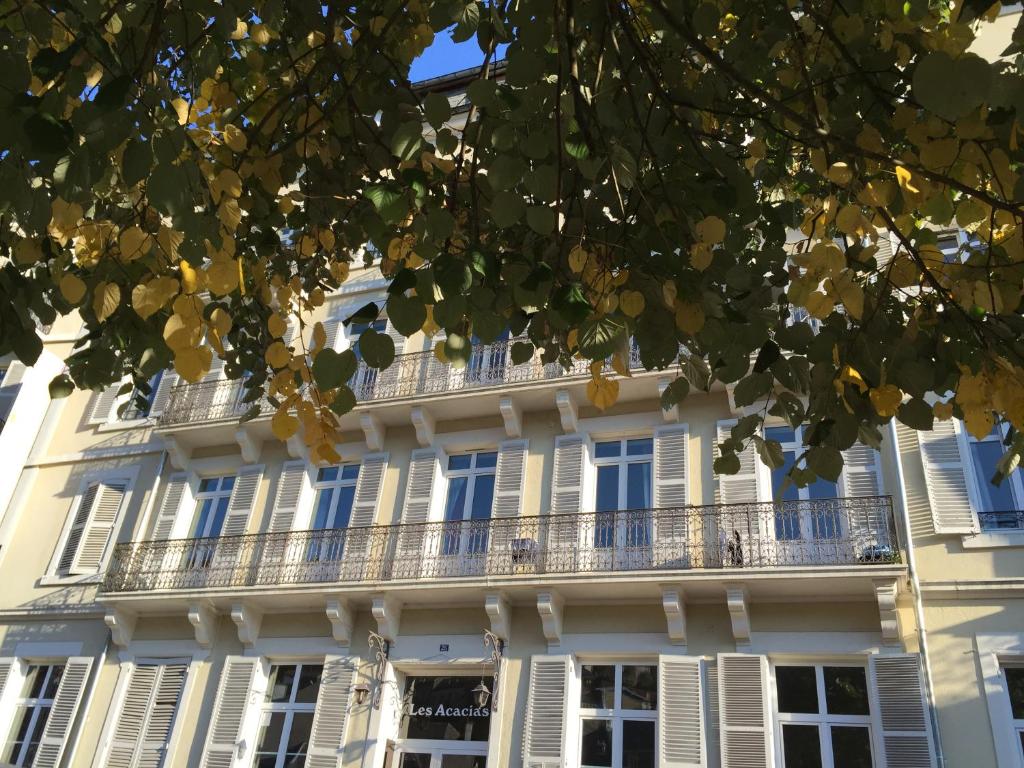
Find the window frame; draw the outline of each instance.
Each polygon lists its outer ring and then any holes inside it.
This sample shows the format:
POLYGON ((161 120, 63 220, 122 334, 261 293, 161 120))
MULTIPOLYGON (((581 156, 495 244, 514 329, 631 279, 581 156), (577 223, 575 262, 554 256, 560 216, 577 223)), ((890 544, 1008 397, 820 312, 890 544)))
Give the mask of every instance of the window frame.
POLYGON ((598 481, 601 466, 619 466, 617 510, 606 510, 606 512, 623 512, 632 509, 628 504, 628 464, 648 463, 650 467, 650 479, 649 496, 651 500, 651 507, 635 509, 649 509, 654 507, 654 496, 655 480, 654 475, 655 437, 653 433, 646 434, 609 437, 605 438, 591 437, 590 460, 593 476, 593 481, 590 496, 592 500, 590 505, 597 514, 598 489, 598 481), (651 453, 628 455, 627 450, 629 441, 651 440, 651 453), (597 445, 618 442, 620 446, 620 454, 614 457, 597 457, 597 445))
POLYGON ((658 761, 658 721, 662 696, 660 689, 659 659, 598 659, 576 658, 577 684, 573 690, 576 697, 575 715, 578 727, 576 751, 578 768, 608 768, 599 766, 591 766, 583 762, 583 722, 589 720, 607 720, 611 722, 612 730, 612 768, 623 768, 623 722, 627 720, 651 722, 654 727, 654 760, 656 766, 658 761), (622 673, 625 666, 641 666, 654 668, 656 694, 658 707, 649 710, 637 709, 623 709, 622 704, 622 673), (613 666, 615 671, 615 681, 614 704, 613 708, 595 708, 583 706, 583 693, 582 684, 584 666, 613 666))
POLYGON ((308 759, 311 746, 313 731, 315 727, 316 709, 319 699, 319 690, 316 701, 309 703, 294 701, 303 666, 319 666, 321 670, 321 687, 323 683, 323 670, 325 663, 322 657, 319 661, 308 658, 267 660, 264 699, 256 704, 257 708, 256 726, 253 742, 252 757, 249 764, 255 767, 260 750, 261 730, 274 713, 284 713, 285 717, 277 750, 277 763, 275 768, 285 768, 286 764, 287 746, 294 720, 294 715, 308 713, 312 715, 309 740, 307 741, 305 758, 308 759), (296 666, 296 672, 288 702, 276 702, 269 700, 272 691, 271 684, 275 667, 296 666))
POLYGON ((980 476, 975 466, 972 445, 979 443, 1001 441, 1006 438, 1007 428, 1006 423, 996 425, 992 432, 979 440, 968 432, 962 420, 957 419, 955 424, 969 490, 968 497, 974 511, 978 518, 978 524, 982 531, 988 533, 997 533, 1001 531, 1019 531, 1024 529, 1018 528, 985 528, 980 525, 980 515, 996 512, 1011 512, 1024 510, 1024 481, 1016 471, 1003 481, 1009 483, 1016 510, 988 510, 983 503, 985 496, 983 488, 989 479, 980 476), (997 428, 999 432, 998 436, 994 434, 997 428))
MULTIPOLYGON (((67 661, 18 659, 23 666, 23 673, 19 676, 22 689, 14 699, 12 696, 12 708, 14 715, 23 707, 30 708, 30 720, 28 734, 32 733, 43 710, 47 710, 47 719, 51 711, 59 686, 54 690, 54 698, 24 696, 30 671, 34 667, 43 667, 47 669, 42 688, 44 693, 55 667, 67 668, 67 661)), ((9 747, 13 749, 16 720, 12 718, 9 731, 0 735, 0 754, 4 754, 9 747)), ((18 762, 24 758, 29 742, 24 742, 17 756, 10 754, 10 764, 14 766, 25 764, 18 762)), ((45 728, 45 721, 39 731, 39 741, 37 745, 41 744, 45 728)))
POLYGON ((337 525, 333 525, 318 529, 315 525, 320 499, 320 494, 328 491, 331 495, 330 510, 329 514, 334 517, 337 512, 338 494, 341 488, 352 487, 353 491, 352 505, 349 510, 349 520, 344 528, 346 531, 351 523, 351 515, 355 500, 355 488, 357 487, 362 460, 354 462, 344 462, 323 467, 313 467, 311 482, 312 496, 311 509, 308 522, 308 530, 341 530, 337 525), (336 468, 339 474, 335 480, 320 480, 319 476, 322 470, 336 468), (353 465, 356 469, 355 477, 349 478, 343 478, 344 469, 353 465))
MULTIPOLYGON (((196 487, 191 499, 193 508, 189 526, 190 534, 188 538, 204 539, 209 538, 219 538, 230 507, 230 499, 238 479, 238 471, 207 477, 199 477, 196 487), (224 519, 221 523, 221 531, 214 535, 207 533, 199 535, 197 527, 201 517, 203 503, 208 500, 217 501, 222 499, 226 500, 224 519), (203 483, 209 480, 216 480, 219 485, 215 491, 202 490, 203 483), (225 490, 221 486, 229 476, 233 480, 231 487, 225 490)), ((215 507, 210 507, 215 510, 213 516, 207 525, 216 517, 215 507)))
MULTIPOLYGON (((1009 668, 1024 671, 1024 658, 1015 662, 1004 662, 1000 664, 999 671, 1002 683, 1006 692, 1006 702, 1014 743, 1020 760, 1024 765, 1024 716, 1016 719, 1013 714, 1013 701, 1010 695, 1009 681, 1006 673, 1009 668)), ((1024 701, 1021 706, 1024 708, 1024 701)))
POLYGON ((499 449, 495 447, 460 451, 444 452, 440 463, 443 467, 443 476, 445 483, 444 493, 441 497, 441 523, 465 523, 473 520, 472 511, 476 490, 476 478, 481 476, 492 475, 494 479, 494 490, 492 490, 492 501, 486 518, 475 518, 481 520, 490 520, 493 514, 494 500, 497 478, 497 469, 499 454, 499 449), (460 519, 448 519, 447 515, 449 498, 451 491, 451 480, 460 477, 468 477, 466 498, 463 507, 463 513, 460 519), (451 459, 459 456, 471 456, 471 463, 469 468, 461 469, 454 469, 450 468, 451 459), (493 454, 495 458, 494 466, 489 467, 477 467, 479 454, 493 454))

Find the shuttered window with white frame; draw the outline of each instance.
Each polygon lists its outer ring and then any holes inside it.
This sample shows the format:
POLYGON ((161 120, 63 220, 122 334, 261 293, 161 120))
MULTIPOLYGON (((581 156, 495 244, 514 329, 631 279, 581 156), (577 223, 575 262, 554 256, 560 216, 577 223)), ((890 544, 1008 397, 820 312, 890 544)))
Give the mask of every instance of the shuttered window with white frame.
POLYGON ((658 669, 658 764, 660 768, 706 768, 708 762, 705 747, 705 722, 703 706, 703 690, 700 658, 677 655, 660 655, 658 669))
POLYGON ((441 510, 441 505, 433 503, 434 488, 440 471, 439 451, 431 448, 413 450, 411 455, 405 496, 401 516, 401 522, 412 527, 401 529, 397 549, 399 558, 410 558, 409 573, 416 573, 416 562, 423 556, 424 534, 421 525, 431 520, 434 509, 441 510))
POLYGON ((570 704, 573 691, 573 658, 567 655, 534 655, 530 661, 529 689, 525 717, 523 759, 524 768, 567 768, 570 755, 569 744, 575 742, 575 729, 570 717, 570 704))
POLYGON ((582 511, 583 497, 583 465, 586 453, 585 438, 582 434, 559 435, 555 441, 551 497, 551 510, 553 514, 576 513, 582 511))
POLYGON ((492 517, 497 518, 515 517, 520 514, 524 487, 526 464, 528 456, 528 440, 516 439, 499 443, 492 517))
POLYGON ((115 418, 115 407, 118 401, 122 383, 119 382, 108 386, 101 390, 95 392, 90 402, 88 423, 93 426, 107 423, 115 418))
POLYGON ((944 421, 935 420, 932 430, 917 432, 932 518, 935 532, 945 534, 963 534, 976 533, 980 528, 975 506, 972 502, 966 465, 967 455, 961 422, 952 419, 944 421))
POLYGON ((317 699, 308 752, 305 763, 306 768, 340 768, 342 762, 350 698, 354 674, 354 664, 350 657, 328 654, 325 659, 319 694, 317 699))
POLYGON ((240 468, 235 479, 221 533, 222 536, 236 536, 245 534, 247 529, 249 520, 258 498, 259 490, 264 468, 262 465, 251 465, 240 468))
POLYGON ((352 510, 349 523, 349 527, 365 527, 375 525, 381 490, 388 466, 389 457, 388 453, 369 453, 363 455, 359 467, 359 472, 355 488, 352 510))
POLYGON ((116 524, 126 500, 131 480, 126 478, 88 480, 73 504, 61 554, 57 563, 56 572, 60 575, 91 575, 100 571, 113 536, 116 524))
POLYGON ((920 663, 919 654, 888 654, 870 656, 869 663, 874 716, 880 736, 878 741, 883 752, 880 764, 893 768, 934 768, 936 761, 920 663))
POLYGON ((152 537, 157 540, 166 540, 175 536, 176 528, 181 528, 177 523, 182 509, 189 508, 193 502, 193 489, 191 488, 189 474, 182 472, 171 474, 166 482, 154 522, 152 537))
POLYGON ((654 506, 659 509, 684 507, 689 503, 688 484, 688 444, 689 436, 687 424, 662 426, 654 431, 654 506))
POLYGON ((260 657, 228 656, 225 661, 218 687, 212 718, 210 722, 201 763, 202 768, 241 768, 248 765, 252 757, 239 747, 244 743, 251 743, 257 725, 258 707, 253 705, 262 698, 261 682, 267 677, 266 662, 260 657))
POLYGON ((71 657, 66 661, 62 678, 53 701, 40 744, 33 763, 33 768, 56 768, 61 764, 61 760, 76 724, 76 719, 89 682, 93 661, 92 657, 71 657))
POLYGON ((111 768, 163 768, 173 728, 180 704, 188 670, 188 660, 177 660, 143 661, 131 664, 120 709, 116 716, 106 763, 111 768))
POLYGON ((311 489, 307 463, 303 460, 295 460, 284 463, 278 476, 273 505, 268 530, 272 533, 282 533, 296 529, 296 525, 299 520, 303 521, 303 526, 308 526, 308 514, 300 514, 300 510, 305 513, 309 505, 309 493, 311 489))
POLYGON ((766 656, 749 654, 721 653, 718 657, 718 684, 721 768, 768 768, 773 764, 768 682, 768 662, 766 656))

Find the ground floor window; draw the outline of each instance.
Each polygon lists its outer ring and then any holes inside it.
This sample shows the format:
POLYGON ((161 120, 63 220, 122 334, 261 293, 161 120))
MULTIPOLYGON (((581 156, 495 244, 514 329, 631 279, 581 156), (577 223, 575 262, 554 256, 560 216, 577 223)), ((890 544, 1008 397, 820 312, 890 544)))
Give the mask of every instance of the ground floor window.
POLYGON ((1007 686, 1010 703, 1016 742, 1020 751, 1022 761, 1024 761, 1024 667, 1006 667, 1003 671, 1007 686))
POLYGON ((583 664, 581 669, 580 732, 580 749, 581 765, 585 768, 654 768, 655 763, 658 696, 657 683, 657 665, 623 663, 619 664, 583 664))
POLYGON ((268 688, 262 708, 255 760, 256 768, 291 768, 305 765, 306 757, 323 670, 323 664, 296 663, 271 665, 268 688))
POLYGON ((869 698, 866 668, 858 666, 803 665, 775 665, 775 675, 777 724, 784 768, 870 768, 873 764, 869 698))
POLYGON ((64 669, 64 665, 35 665, 28 665, 21 693, 16 705, 15 715, 0 760, 4 765, 23 766, 31 766, 39 746, 64 669))
POLYGON ((479 676, 406 676, 399 735, 392 764, 393 768, 481 768, 485 766, 490 724, 490 702, 481 702, 478 689, 482 681, 479 676))

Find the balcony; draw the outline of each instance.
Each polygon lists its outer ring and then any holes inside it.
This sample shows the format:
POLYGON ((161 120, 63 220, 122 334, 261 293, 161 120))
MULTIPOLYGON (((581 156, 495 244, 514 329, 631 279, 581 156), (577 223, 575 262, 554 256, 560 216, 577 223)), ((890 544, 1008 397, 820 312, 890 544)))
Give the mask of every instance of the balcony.
MULTIPOLYGON (((102 589, 109 596, 154 593, 242 591, 283 595, 288 588, 379 591, 393 585, 405 591, 421 582, 441 591, 474 584, 512 586, 596 576, 625 576, 630 584, 642 577, 685 579, 687 574, 734 580, 773 572, 791 581, 799 572, 829 569, 869 584, 879 566, 899 566, 900 556, 890 497, 860 497, 787 502, 653 509, 258 534, 241 536, 123 543, 116 546, 102 589)), ((815 595, 824 588, 816 579, 802 580, 815 595)))
MULTIPOLYGON (((432 350, 398 355, 390 367, 379 371, 360 361, 357 371, 350 382, 358 404, 364 404, 429 396, 433 398, 447 394, 496 389, 513 385, 553 383, 589 377, 589 360, 575 360, 568 371, 557 363, 542 364, 538 356, 522 364, 513 364, 511 357, 511 346, 518 338, 475 347, 467 366, 459 369, 438 360, 432 350)), ((253 406, 241 400, 243 390, 239 381, 222 380, 178 385, 172 388, 168 403, 160 418, 160 427, 166 427, 239 418, 253 406)), ((642 369, 638 349, 633 346, 630 357, 631 370, 642 369)), ((270 414, 272 408, 264 403, 262 413, 270 414)), ((606 372, 611 373, 611 366, 606 364, 606 372)))
POLYGON ((985 532, 1006 530, 1017 531, 1024 531, 1024 510, 1013 510, 1011 511, 983 512, 978 514, 981 530, 985 532))

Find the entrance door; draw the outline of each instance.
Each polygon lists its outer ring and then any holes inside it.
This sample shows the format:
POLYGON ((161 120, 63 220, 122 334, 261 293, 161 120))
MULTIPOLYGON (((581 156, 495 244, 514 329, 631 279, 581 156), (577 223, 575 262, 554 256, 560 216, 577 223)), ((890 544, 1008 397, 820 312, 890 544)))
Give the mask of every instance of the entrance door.
POLYGON ((406 680, 399 737, 396 741, 392 768, 485 768, 490 726, 490 710, 488 704, 481 706, 477 703, 474 689, 483 681, 478 675, 468 676, 408 676, 406 680))
POLYGON ((483 752, 468 752, 454 751, 449 747, 430 748, 429 744, 416 745, 411 743, 398 748, 396 753, 397 759, 396 764, 398 768, 486 768, 486 744, 483 752))

